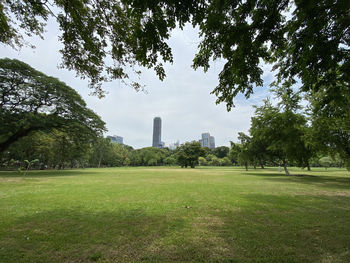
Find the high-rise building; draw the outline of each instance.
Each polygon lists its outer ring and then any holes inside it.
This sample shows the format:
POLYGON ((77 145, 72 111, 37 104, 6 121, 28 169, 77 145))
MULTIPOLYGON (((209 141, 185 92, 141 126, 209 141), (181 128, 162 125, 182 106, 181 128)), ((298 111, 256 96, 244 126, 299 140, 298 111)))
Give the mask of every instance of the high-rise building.
POLYGON ((211 149, 215 149, 215 140, 214 136, 210 136, 209 141, 209 148, 211 149))
POLYGON ((208 133, 202 133, 202 139, 200 141, 202 147, 206 147, 209 148, 210 144, 210 134, 208 133))
POLYGON ((163 144, 161 140, 161 118, 159 117, 155 117, 153 121, 153 140, 152 145, 153 147, 162 148, 163 146, 163 144))
POLYGON ((199 143, 200 141, 202 147, 206 147, 212 149, 216 148, 215 147, 215 138, 212 136, 210 136, 210 133, 202 133, 202 139, 199 140, 199 143))
POLYGON ((123 144, 123 137, 115 135, 113 136, 108 136, 106 137, 110 139, 112 143, 116 143, 123 144))

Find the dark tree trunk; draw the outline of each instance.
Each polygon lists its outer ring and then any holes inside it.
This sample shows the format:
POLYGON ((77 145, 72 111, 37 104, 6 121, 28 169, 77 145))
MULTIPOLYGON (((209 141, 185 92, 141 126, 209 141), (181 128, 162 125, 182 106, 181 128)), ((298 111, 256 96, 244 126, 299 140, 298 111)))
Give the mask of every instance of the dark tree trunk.
POLYGON ((287 162, 285 161, 283 161, 283 164, 284 170, 287 176, 291 175, 290 174, 287 168, 287 162))
POLYGON ((32 131, 38 130, 41 128, 37 127, 30 127, 30 128, 16 132, 5 141, 1 143, 0 144, 0 153, 1 153, 7 149, 11 144, 15 142, 21 138, 26 136, 32 131))

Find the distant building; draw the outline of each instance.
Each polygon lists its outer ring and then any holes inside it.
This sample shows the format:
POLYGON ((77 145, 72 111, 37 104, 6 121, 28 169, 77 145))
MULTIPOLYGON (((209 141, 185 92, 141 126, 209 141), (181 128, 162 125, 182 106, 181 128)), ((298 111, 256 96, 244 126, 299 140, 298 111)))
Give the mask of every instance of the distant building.
POLYGON ((112 143, 116 143, 123 144, 123 137, 114 135, 115 136, 108 136, 106 137, 110 139, 112 143))
POLYGON ((211 149, 215 149, 215 140, 214 136, 210 136, 209 143, 209 148, 211 149))
POLYGON ((200 141, 202 147, 206 147, 209 148, 210 146, 210 134, 208 133, 202 133, 202 139, 200 141))
POLYGON ((174 150, 178 147, 179 147, 180 144, 178 140, 177 142, 173 143, 170 144, 169 147, 170 150, 174 150))
POLYGON ((153 121, 153 138, 152 147, 163 148, 163 142, 161 140, 161 118, 159 117, 155 117, 153 121))
POLYGON ((210 136, 210 133, 202 133, 202 139, 199 140, 199 143, 200 141, 202 147, 206 147, 212 149, 216 148, 215 147, 215 138, 212 136, 210 136))

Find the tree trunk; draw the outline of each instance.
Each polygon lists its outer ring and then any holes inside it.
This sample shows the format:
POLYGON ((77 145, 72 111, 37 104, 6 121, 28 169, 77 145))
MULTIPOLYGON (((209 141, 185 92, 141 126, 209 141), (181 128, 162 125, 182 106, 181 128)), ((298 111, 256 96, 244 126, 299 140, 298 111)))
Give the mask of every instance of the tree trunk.
POLYGON ((287 176, 291 175, 290 174, 287 168, 287 164, 285 160, 283 163, 284 170, 287 176))
POLYGON ((246 171, 248 171, 248 167, 247 163, 245 163, 245 167, 246 171))
POLYGON ((261 169, 264 169, 264 165, 262 163, 261 165, 261 169))
POLYGON ((311 168, 309 162, 307 164, 307 170, 310 171, 311 171, 311 168))
POLYGON ((254 170, 256 170, 256 165, 254 163, 254 170))

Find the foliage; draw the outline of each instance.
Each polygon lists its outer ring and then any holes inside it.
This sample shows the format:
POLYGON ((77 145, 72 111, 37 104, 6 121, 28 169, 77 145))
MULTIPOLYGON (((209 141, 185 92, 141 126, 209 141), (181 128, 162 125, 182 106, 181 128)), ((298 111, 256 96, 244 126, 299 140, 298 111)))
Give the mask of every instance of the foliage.
MULTIPOLYGON (((129 78, 127 68, 134 68, 138 65, 154 69, 161 80, 166 76, 161 60, 173 62, 171 50, 167 42, 171 31, 178 25, 181 29, 187 22, 198 27, 201 39, 198 52, 194 57, 193 68, 201 67, 207 72, 211 60, 224 59, 225 64, 219 75, 219 84, 212 92, 218 97, 217 102, 225 102, 229 110, 233 105, 233 99, 239 92, 249 97, 255 86, 263 86, 262 78, 264 63, 271 63, 277 74, 277 82, 289 86, 300 79, 302 91, 316 90, 325 85, 329 90, 334 89, 338 84, 347 86, 350 82, 349 69, 350 65, 349 56, 350 35, 348 31, 350 3, 344 0, 340 1, 321 0, 319 1, 273 0, 221 1, 137 1, 133 0, 117 1, 102 0, 98 1, 86 0, 63 1, 59 0, 48 1, 24 1, 10 0, 0 2, 0 42, 15 46, 21 43, 21 28, 28 35, 42 35, 48 17, 55 17, 59 25, 61 33, 60 40, 63 44, 61 52, 63 59, 63 66, 69 69, 74 69, 80 76, 89 78, 91 86, 101 95, 100 83, 110 79, 125 79, 129 78)), ((139 83, 131 83, 137 90, 141 87, 139 83)))
POLYGON ((231 146, 230 153, 231 158, 240 165, 244 165, 246 170, 248 170, 248 165, 251 163, 252 157, 251 153, 249 151, 249 144, 251 140, 251 138, 247 135, 241 132, 240 131, 238 138, 240 142, 241 143, 235 143, 231 142, 231 146))
POLYGON ((201 155, 198 159, 198 162, 199 166, 206 166, 208 163, 206 159, 207 158, 202 157, 201 155))
POLYGON ((202 148, 200 143, 196 141, 192 141, 194 142, 187 142, 179 147, 178 146, 177 155, 177 161, 180 166, 183 167, 187 168, 189 165, 192 169, 193 168, 198 164, 198 159, 199 157, 204 155, 204 152, 202 148))
POLYGON ((73 129, 69 131, 52 130, 50 133, 44 132, 34 132, 27 136, 20 139, 11 145, 2 156, 1 164, 5 167, 12 168, 24 166, 25 164, 25 160, 30 160, 37 159, 40 161, 33 167, 42 169, 49 168, 54 168, 63 169, 66 167, 84 167, 88 165, 89 157, 91 153, 91 141, 89 137, 79 133, 75 133, 73 129))
POLYGON ((162 149, 154 147, 148 147, 144 148, 135 150, 132 154, 133 158, 132 164, 136 166, 150 166, 161 165, 166 164, 165 160, 169 155, 169 150, 165 149, 162 149))
POLYGON ((164 159, 164 164, 172 166, 177 164, 177 160, 176 160, 175 156, 172 155, 167 157, 164 159))
POLYGON ((220 147, 216 147, 216 148, 211 150, 211 153, 215 155, 215 156, 219 158, 223 158, 227 156, 229 151, 229 147, 225 146, 218 146, 220 147))
POLYGON ((220 162, 221 166, 230 166, 232 164, 229 158, 227 157, 223 157, 225 158, 220 159, 220 162))
POLYGON ((334 156, 338 153, 345 162, 350 164, 350 90, 349 85, 342 85, 338 84, 336 87, 330 88, 321 87, 317 92, 308 93, 308 98, 310 102, 310 118, 312 122, 312 129, 311 133, 314 139, 314 145, 324 153, 330 152, 329 153, 334 156))
POLYGON ((304 167, 309 165, 309 161, 312 153, 307 146, 305 139, 306 129, 307 131, 306 118, 303 114, 297 112, 300 108, 299 104, 300 98, 299 93, 294 93, 292 89, 288 87, 281 87, 274 90, 280 99, 278 106, 273 106, 269 100, 265 100, 264 105, 256 108, 255 116, 252 119, 252 125, 250 131, 251 135, 259 141, 268 146, 267 149, 282 162, 286 174, 289 175, 287 167, 287 162, 296 162, 298 166, 304 167))
POLYGON ((208 165, 213 166, 220 166, 220 159, 214 155, 211 155, 209 159, 208 157, 210 156, 206 157, 208 158, 208 165))
POLYGON ((54 77, 49 77, 18 60, 11 60, 6 58, 0 60, 0 153, 9 147, 12 143, 34 131, 51 131, 54 129, 69 130, 73 130, 86 136, 94 137, 105 130, 105 123, 91 110, 86 107, 86 104, 76 91, 54 77))
POLYGON ((327 169, 333 162, 332 158, 331 158, 327 156, 325 157, 323 157, 319 159, 319 163, 324 167, 327 169))

